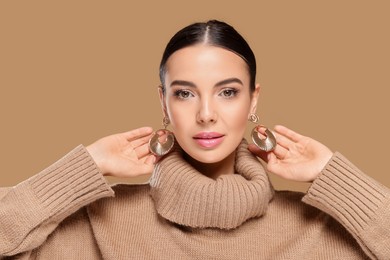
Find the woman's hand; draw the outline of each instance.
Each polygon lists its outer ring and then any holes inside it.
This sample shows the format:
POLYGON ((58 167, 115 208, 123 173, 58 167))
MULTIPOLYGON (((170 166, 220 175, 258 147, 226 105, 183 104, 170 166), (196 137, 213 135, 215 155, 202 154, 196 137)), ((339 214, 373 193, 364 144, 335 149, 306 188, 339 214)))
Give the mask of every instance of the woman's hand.
POLYGON ((283 126, 275 126, 273 133, 274 133, 277 141, 276 148, 271 152, 265 152, 259 149, 256 145, 252 144, 249 145, 248 149, 257 156, 267 162, 267 170, 286 179, 309 182, 314 180, 319 174, 333 155, 332 151, 324 145, 313 139, 299 134, 283 126))
POLYGON ((105 137, 88 146, 87 149, 104 175, 119 177, 132 177, 152 173, 156 159, 149 151, 148 142, 151 137, 153 129, 149 127, 143 127, 127 132, 113 135, 105 137))

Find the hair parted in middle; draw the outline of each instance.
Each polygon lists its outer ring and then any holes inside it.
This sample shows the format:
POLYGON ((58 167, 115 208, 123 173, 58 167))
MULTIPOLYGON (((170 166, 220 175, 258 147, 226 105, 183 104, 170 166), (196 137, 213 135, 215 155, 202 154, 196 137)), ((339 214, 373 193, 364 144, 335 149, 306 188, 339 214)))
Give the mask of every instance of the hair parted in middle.
POLYGON ((163 93, 165 93, 165 85, 166 63, 169 57, 175 52, 186 47, 202 43, 226 49, 233 52, 242 58, 245 62, 247 64, 250 77, 250 88, 251 92, 255 90, 256 66, 256 61, 255 56, 249 45, 243 37, 230 25, 224 22, 216 20, 212 20, 202 23, 195 23, 183 28, 179 31, 171 38, 166 47, 161 60, 159 73, 162 86, 163 93))

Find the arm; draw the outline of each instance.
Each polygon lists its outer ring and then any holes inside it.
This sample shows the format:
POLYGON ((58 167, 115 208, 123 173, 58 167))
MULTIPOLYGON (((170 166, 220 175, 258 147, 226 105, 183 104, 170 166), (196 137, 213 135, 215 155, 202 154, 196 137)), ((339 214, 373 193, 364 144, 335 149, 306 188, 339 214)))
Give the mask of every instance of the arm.
POLYGON ((368 256, 374 259, 390 259, 390 253, 390 227, 388 223, 390 219, 390 190, 363 173, 339 153, 333 153, 324 145, 308 137, 299 134, 283 126, 275 126, 277 145, 274 151, 265 153, 252 144, 248 147, 252 152, 267 162, 267 170, 289 180, 313 182, 303 201, 329 214, 343 225, 357 241, 368 256))
POLYGON ((367 255, 374 259, 390 259, 390 227, 389 223, 390 217, 390 190, 362 172, 343 156, 336 152, 326 166, 319 176, 313 183, 309 189, 307 194, 303 199, 304 202, 318 208, 327 213, 340 222, 352 235, 355 238, 367 255))
POLYGON ((82 207, 101 198, 115 195, 103 176, 108 175, 124 177, 130 177, 150 173, 153 169, 155 158, 149 153, 147 145, 152 128, 141 128, 128 132, 114 135, 103 138, 88 147, 79 146, 61 159, 43 171, 12 188, 0 190, 0 256, 10 256, 33 250, 43 244, 48 236, 54 231, 61 221, 82 207))
POLYGON ((45 241, 47 237, 58 225, 64 218, 70 215, 80 208, 102 197, 113 196, 113 192, 104 179, 96 165, 86 150, 83 146, 79 146, 61 159, 43 171, 10 189, 9 188, 0 201, 0 256, 5 255, 14 255, 18 253, 31 250, 39 246, 45 241))

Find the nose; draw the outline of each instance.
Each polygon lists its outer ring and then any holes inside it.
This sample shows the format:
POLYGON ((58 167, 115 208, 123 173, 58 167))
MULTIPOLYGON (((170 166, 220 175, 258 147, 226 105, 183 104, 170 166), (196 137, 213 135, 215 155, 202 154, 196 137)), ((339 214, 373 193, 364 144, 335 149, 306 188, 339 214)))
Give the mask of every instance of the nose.
POLYGON ((199 110, 197 116, 197 122, 201 124, 214 123, 217 121, 217 114, 213 107, 211 100, 207 99, 203 99, 205 100, 201 100, 199 110))

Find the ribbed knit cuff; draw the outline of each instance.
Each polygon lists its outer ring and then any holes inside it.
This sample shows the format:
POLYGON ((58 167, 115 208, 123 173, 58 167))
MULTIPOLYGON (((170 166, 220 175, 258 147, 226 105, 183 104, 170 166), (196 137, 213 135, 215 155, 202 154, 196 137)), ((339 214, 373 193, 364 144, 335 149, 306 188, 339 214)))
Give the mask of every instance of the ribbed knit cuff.
POLYGON ((303 199, 304 202, 318 208, 332 216, 344 225, 351 232, 358 234, 370 224, 372 219, 377 218, 378 209, 386 204, 386 197, 389 193, 388 189, 370 177, 366 175, 339 153, 336 152, 326 166, 319 177, 314 181, 309 189, 307 194, 303 199))
POLYGON ((84 147, 80 145, 48 168, 10 189, 5 196, 1 199, 0 216, 0 254, 9 255, 14 255, 24 251, 33 249, 40 245, 59 223, 65 218, 84 206, 100 198, 104 197, 113 196, 114 193, 99 170, 92 158, 84 147))
POLYGON ((34 176, 28 180, 31 189, 45 211, 51 217, 65 212, 72 213, 78 209, 100 198, 114 195, 114 193, 103 176, 92 158, 84 146, 80 145, 55 163, 40 173, 34 176))

